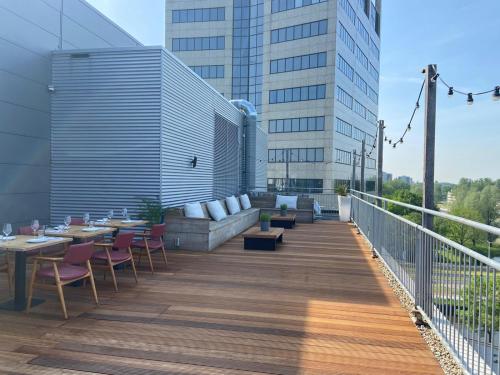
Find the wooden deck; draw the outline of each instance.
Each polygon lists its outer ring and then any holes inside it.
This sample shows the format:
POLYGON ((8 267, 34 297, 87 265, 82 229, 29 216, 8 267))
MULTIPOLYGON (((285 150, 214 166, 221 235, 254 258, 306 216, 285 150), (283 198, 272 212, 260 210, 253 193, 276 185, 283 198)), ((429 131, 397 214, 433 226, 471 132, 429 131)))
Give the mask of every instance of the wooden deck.
MULTIPOLYGON (((86 374, 90 373, 126 375, 151 374, 432 374, 443 372, 389 287, 363 242, 348 225, 334 222, 321 222, 313 224, 298 224, 296 228, 285 232, 284 243, 277 252, 244 251, 241 237, 235 238, 212 253, 173 252, 169 256, 169 268, 165 269, 158 253, 156 260, 157 274, 151 275, 143 264, 139 285, 134 284, 129 270, 118 272, 119 293, 113 292, 110 279, 104 280, 99 273, 97 284, 102 305, 93 307, 89 289, 66 287, 67 305, 71 318, 63 322, 55 293, 42 294, 49 299, 30 314, 0 311, 0 374, 86 374)), ((6 296, 5 277, 1 274, 2 286, 1 293, 6 296)))

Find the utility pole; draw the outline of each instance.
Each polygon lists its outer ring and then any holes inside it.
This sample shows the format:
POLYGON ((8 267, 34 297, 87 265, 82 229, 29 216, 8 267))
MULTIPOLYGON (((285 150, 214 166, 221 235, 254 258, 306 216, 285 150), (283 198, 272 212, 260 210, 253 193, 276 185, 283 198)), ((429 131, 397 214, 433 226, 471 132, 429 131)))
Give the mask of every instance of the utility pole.
POLYGON ((357 156, 356 151, 354 148, 353 153, 352 167, 351 184, 351 190, 355 190, 356 188, 355 184, 356 178, 356 168, 357 156))
MULTIPOLYGON (((437 65, 433 64, 427 66, 426 73, 425 94, 425 119, 424 124, 425 128, 424 137, 424 163, 423 186, 423 207, 429 209, 434 209, 434 174, 435 152, 435 135, 436 113, 436 91, 437 83, 435 77, 437 73, 437 65)), ((423 227, 432 230, 433 228, 433 216, 428 214, 423 214, 422 221, 423 227)))
MULTIPOLYGON (((377 167, 377 196, 382 197, 383 193, 383 160, 384 128, 384 120, 380 120, 378 127, 378 143, 377 150, 378 154, 377 167)), ((379 207, 382 207, 382 201, 378 200, 379 207)))
POLYGON ((365 164, 366 152, 365 147, 366 149, 365 139, 362 140, 361 160, 361 164, 360 181, 360 190, 361 192, 365 192, 365 164))

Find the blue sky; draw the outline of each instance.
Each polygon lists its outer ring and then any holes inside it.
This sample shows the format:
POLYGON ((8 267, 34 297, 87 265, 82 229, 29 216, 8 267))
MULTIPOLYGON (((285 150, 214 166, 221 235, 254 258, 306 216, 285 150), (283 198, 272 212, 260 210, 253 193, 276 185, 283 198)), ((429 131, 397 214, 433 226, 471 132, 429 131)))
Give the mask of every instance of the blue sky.
MULTIPOLYGON (((489 90, 500 84, 500 0, 416 0, 412 1, 383 0, 380 96, 379 118, 384 119, 387 127, 386 134, 392 138, 399 138, 409 120, 423 77, 421 73, 422 68, 431 63, 437 64, 442 78, 458 90, 475 92, 489 90)), ((451 98, 447 98, 447 89, 441 84, 438 89, 436 144, 436 180, 455 182, 461 177, 478 178, 483 177, 500 178, 500 102, 494 102, 489 94, 476 98, 473 106, 466 105, 466 98, 457 94, 451 98)), ((164 45, 164 0, 87 0, 146 45, 164 45)), ((414 121, 413 129, 397 149, 386 147, 384 154, 385 170, 396 175, 408 175, 417 180, 422 180, 423 148, 423 104, 414 121)))

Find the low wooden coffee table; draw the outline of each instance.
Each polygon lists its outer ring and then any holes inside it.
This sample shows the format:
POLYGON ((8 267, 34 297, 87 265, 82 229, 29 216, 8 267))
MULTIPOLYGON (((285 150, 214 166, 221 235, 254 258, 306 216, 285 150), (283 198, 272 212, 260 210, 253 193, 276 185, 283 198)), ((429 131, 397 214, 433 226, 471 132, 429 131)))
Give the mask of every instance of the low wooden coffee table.
POLYGON ((253 227, 243 233, 244 243, 244 250, 268 250, 272 251, 276 250, 277 244, 282 243, 284 230, 283 228, 272 228, 268 231, 261 231, 259 227, 253 227))
POLYGON ((285 216, 282 216, 278 214, 279 215, 272 215, 271 218, 271 227, 279 227, 288 229, 292 229, 295 226, 296 222, 296 215, 294 214, 289 214, 285 216))

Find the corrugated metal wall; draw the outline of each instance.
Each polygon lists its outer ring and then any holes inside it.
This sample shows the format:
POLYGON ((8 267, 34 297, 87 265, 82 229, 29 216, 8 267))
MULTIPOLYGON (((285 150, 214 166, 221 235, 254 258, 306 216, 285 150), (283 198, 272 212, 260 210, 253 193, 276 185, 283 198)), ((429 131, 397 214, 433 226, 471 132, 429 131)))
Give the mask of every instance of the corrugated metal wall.
POLYGON ((224 178, 232 194, 237 192, 239 179, 238 158, 239 138, 244 115, 203 80, 168 52, 158 47, 67 51, 53 53, 53 83, 56 91, 52 96, 52 177, 51 200, 52 222, 58 222, 67 214, 79 216, 88 211, 95 217, 104 215, 108 209, 135 208, 142 198, 160 197, 164 206, 177 206, 189 201, 205 201, 214 198, 214 139, 217 115, 230 127, 227 147, 229 156, 235 155, 225 172, 224 178), (198 159, 198 165, 193 169, 190 163, 195 155, 198 159))
POLYGON ((140 48, 54 53, 53 58, 53 83, 56 91, 52 96, 52 175, 51 204, 52 222, 59 222, 65 214, 80 215, 87 211, 96 216, 102 216, 108 209, 133 208, 144 197, 158 197, 160 193, 160 143, 161 53, 160 49, 140 48))
POLYGON ((239 153, 240 147, 238 126, 216 113, 215 118, 214 157, 214 184, 213 197, 219 199, 233 195, 236 195, 239 191, 239 180, 241 164, 239 162, 239 153))

